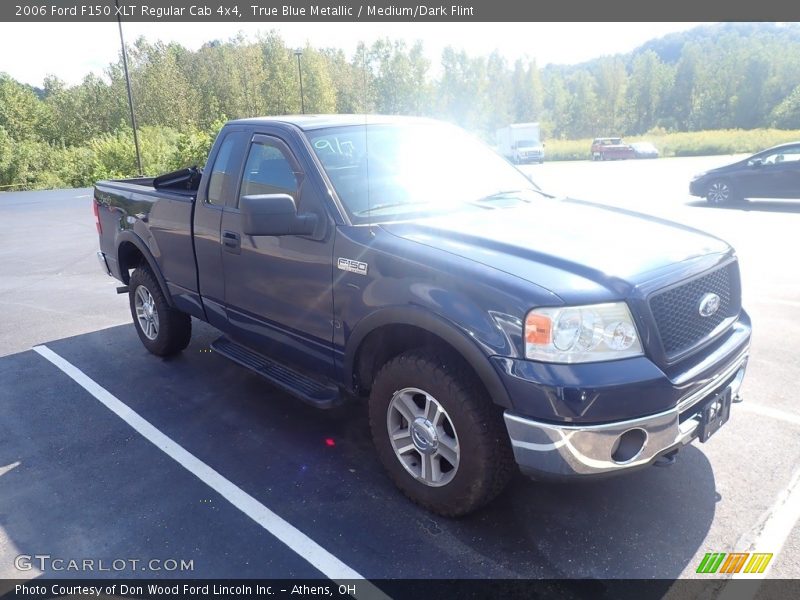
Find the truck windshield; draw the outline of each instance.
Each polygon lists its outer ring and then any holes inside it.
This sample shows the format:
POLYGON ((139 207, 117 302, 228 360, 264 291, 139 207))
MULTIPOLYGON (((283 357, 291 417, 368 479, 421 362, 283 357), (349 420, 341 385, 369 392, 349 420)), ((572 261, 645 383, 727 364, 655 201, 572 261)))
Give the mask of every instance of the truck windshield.
POLYGON ((457 127, 438 123, 401 123, 337 127, 314 130, 307 133, 313 148, 351 219, 354 223, 412 217, 461 209, 498 208, 532 200, 539 193, 536 185, 483 143, 457 127))

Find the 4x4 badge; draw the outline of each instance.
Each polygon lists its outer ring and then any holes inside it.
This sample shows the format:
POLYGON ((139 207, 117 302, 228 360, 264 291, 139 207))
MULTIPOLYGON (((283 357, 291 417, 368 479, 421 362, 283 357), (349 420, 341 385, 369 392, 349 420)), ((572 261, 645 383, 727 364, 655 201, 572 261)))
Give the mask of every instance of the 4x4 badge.
POLYGON ((698 309, 699 309, 699 314, 703 317, 709 317, 713 315, 718 311, 720 304, 720 298, 717 294, 711 293, 707 293, 701 298, 698 309))

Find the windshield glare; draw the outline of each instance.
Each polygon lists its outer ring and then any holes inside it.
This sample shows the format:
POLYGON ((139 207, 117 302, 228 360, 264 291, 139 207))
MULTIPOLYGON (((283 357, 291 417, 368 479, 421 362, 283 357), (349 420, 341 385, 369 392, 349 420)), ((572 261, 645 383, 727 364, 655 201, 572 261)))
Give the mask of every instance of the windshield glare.
POLYGON ((435 123, 405 123, 394 125, 349 126, 315 130, 308 133, 311 144, 353 222, 358 223, 378 219, 404 218, 414 213, 433 213, 463 207, 497 193, 538 189, 531 181, 487 146, 457 127, 435 123))

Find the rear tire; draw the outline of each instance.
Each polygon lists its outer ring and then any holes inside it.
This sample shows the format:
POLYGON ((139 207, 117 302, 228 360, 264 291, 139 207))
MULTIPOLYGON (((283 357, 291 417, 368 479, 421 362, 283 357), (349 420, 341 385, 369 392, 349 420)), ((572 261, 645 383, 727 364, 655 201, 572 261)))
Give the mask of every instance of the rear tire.
POLYGON ((369 417, 372 436, 380 460, 395 484, 413 501, 431 511, 446 517, 462 516, 486 504, 503 490, 515 471, 515 463, 501 413, 486 394, 480 382, 470 370, 450 355, 433 349, 415 349, 389 360, 380 370, 373 383, 369 401, 369 417))
POLYGON ((143 265, 136 268, 129 279, 129 300, 132 317, 138 336, 147 350, 158 356, 169 356, 179 353, 188 346, 191 338, 191 316, 170 307, 163 292, 154 275, 148 266, 143 265))

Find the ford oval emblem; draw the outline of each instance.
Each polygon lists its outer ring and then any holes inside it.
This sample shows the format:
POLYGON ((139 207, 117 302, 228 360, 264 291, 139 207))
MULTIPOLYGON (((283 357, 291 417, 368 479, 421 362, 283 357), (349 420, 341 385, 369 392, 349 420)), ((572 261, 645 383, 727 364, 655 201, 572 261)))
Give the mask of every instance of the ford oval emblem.
POLYGON ((714 293, 707 293, 701 298, 698 309, 699 309, 699 314, 703 317, 709 317, 715 314, 719 309, 721 301, 719 296, 714 293))

